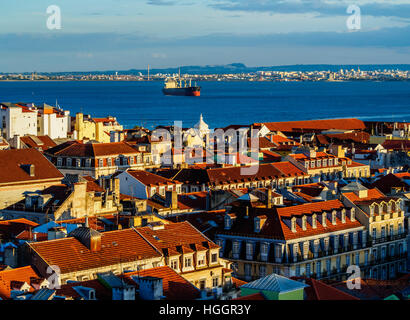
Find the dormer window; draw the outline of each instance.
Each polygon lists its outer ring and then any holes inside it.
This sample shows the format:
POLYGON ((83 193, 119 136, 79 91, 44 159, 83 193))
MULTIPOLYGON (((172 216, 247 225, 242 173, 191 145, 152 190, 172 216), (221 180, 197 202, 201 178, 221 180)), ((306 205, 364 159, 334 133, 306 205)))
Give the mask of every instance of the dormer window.
POLYGON ((346 211, 344 208, 341 212, 341 217, 342 223, 346 223, 346 211))
POLYGON ((332 224, 335 225, 336 225, 336 212, 334 209, 332 212, 332 224))
POLYGON ((328 165, 331 166, 333 165, 333 159, 329 159, 328 161, 328 165))
POLYGON ((291 220, 291 230, 292 232, 296 232, 296 219, 294 216, 291 220))
POLYGON ((351 208, 350 211, 350 219, 351 221, 355 221, 355 208, 351 208))
POLYGON ((337 165, 338 163, 338 158, 334 158, 333 162, 334 160, 334 165, 337 165))
POLYGON ((325 158, 323 161, 323 167, 326 167, 327 165, 327 161, 325 158))
POLYGON ((327 214, 325 211, 322 215, 322 221, 321 223, 323 227, 327 227, 327 214))
POLYGON ((311 168, 314 168, 315 166, 315 161, 311 161, 311 168))
POLYGON ((307 229, 307 218, 308 217, 304 216, 302 218, 302 230, 306 231, 305 230, 307 229))
POLYGON ((226 215, 225 218, 225 230, 230 230, 231 228, 231 217, 228 215, 226 215))
POLYGON ((254 220, 254 230, 256 233, 260 232, 260 224, 261 222, 259 217, 255 217, 254 220))
POLYGON ((317 228, 317 216, 318 215, 314 214, 312 216, 312 228, 315 229, 317 228))
POLYGON ((316 163, 317 163, 317 167, 320 167, 321 165, 321 160, 317 160, 316 163))

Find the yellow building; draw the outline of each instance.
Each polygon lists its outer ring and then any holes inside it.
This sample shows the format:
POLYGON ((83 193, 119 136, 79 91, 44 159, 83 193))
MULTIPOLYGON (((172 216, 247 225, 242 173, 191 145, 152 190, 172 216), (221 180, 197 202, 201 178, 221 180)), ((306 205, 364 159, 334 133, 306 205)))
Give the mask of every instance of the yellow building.
MULTIPOLYGON (((244 204, 232 208, 230 213, 225 216, 224 228, 216 232, 215 242, 222 247, 222 257, 231 261, 235 277, 249 281, 263 277, 271 273, 281 274, 288 277, 293 276, 305 276, 320 279, 345 280, 353 273, 347 273, 349 266, 359 266, 361 277, 366 278, 375 276, 373 270, 382 267, 383 260, 372 259, 372 255, 375 244, 368 236, 368 231, 365 225, 359 219, 358 209, 352 205, 345 205, 339 200, 331 200, 288 207, 268 208, 252 208, 244 204)), ((405 270, 405 261, 400 257, 396 271, 405 270)), ((388 278, 394 278, 393 272, 388 278)), ((395 260, 395 255, 390 257, 395 260)), ((380 273, 375 275, 381 277, 380 273)))
POLYGON ((115 117, 97 118, 91 118, 90 116, 84 117, 83 113, 77 113, 76 116, 74 126, 74 135, 77 140, 85 140, 83 139, 95 140, 102 143, 107 143, 112 142, 110 135, 112 131, 123 131, 123 126, 119 125, 115 117))
POLYGON ((374 189, 363 189, 355 192, 343 193, 343 201, 346 205, 356 207, 357 219, 368 229, 369 240, 372 244, 370 257, 371 261, 374 265, 371 271, 372 278, 385 279, 394 278, 398 272, 406 270, 407 248, 406 237, 407 233, 405 229, 404 221, 405 217, 402 207, 402 200, 398 197, 387 197, 376 188, 374 189))

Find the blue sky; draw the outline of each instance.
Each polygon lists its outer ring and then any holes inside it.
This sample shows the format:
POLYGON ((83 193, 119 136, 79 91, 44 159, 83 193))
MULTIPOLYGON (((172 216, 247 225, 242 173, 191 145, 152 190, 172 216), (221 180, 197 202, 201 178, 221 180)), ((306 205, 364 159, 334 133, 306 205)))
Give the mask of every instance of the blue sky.
POLYGON ((1 47, 0 72, 45 71, 116 70, 151 67, 167 67, 185 65, 223 64, 235 62, 242 62, 250 66, 297 64, 323 64, 410 63, 410 0, 191 0, 14 0, 1 4, 0 35, 1 47), (347 30, 346 23, 349 14, 345 12, 350 3, 359 5, 362 14, 360 31, 347 30), (49 5, 59 5, 62 15, 62 30, 47 30, 46 23, 48 17, 46 10, 49 5))

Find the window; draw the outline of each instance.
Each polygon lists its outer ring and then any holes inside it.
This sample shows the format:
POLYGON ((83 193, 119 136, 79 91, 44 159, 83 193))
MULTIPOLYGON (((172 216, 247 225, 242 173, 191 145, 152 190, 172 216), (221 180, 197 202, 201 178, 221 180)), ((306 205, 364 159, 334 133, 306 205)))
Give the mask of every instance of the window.
POLYGON ((392 236, 394 235, 394 227, 392 223, 390 226, 390 231, 389 235, 392 236))
POLYGON ((107 158, 107 166, 110 166, 108 167, 112 166, 112 158, 107 158))
POLYGON ((327 165, 327 161, 325 158, 323 161, 323 167, 326 167, 327 165))
POLYGON ((76 167, 81 167, 81 159, 76 159, 76 167))
POLYGON ((85 163, 86 167, 91 167, 91 159, 87 158, 85 163))
POLYGON ((259 268, 259 276, 261 277, 265 277, 266 275, 266 266, 264 265, 260 265, 259 268))
POLYGON ((306 276, 308 276, 309 278, 311 271, 311 265, 312 264, 308 263, 306 265, 306 276))
POLYGON ((355 264, 358 266, 360 263, 360 257, 359 253, 356 253, 355 256, 355 264))
POLYGON ((346 265, 349 266, 350 264, 350 255, 346 255, 346 265))
POLYGON ((400 235, 403 231, 402 227, 403 229, 402 223, 399 223, 398 226, 398 231, 400 235))
POLYGON ((103 167, 103 159, 98 159, 98 167, 103 167))
POLYGON ((333 159, 329 159, 328 161, 328 165, 331 166, 333 166, 333 159))
POLYGON ((178 268, 178 260, 172 260, 171 263, 171 268, 175 270, 179 269, 178 268))
POLYGON ((132 165, 134 164, 134 157, 133 156, 129 158, 129 162, 131 166, 132 165))
POLYGON ((317 167, 320 167, 321 165, 321 160, 317 160, 316 164, 317 162, 317 167))
POLYGON ((381 237, 384 238, 385 236, 385 226, 382 226, 381 231, 381 237))
POLYGON ((252 276, 251 275, 251 264, 248 264, 248 263, 244 265, 245 276, 248 277, 252 276))
POLYGON ((246 257, 248 260, 252 260, 253 258, 253 244, 251 243, 247 243, 246 246, 246 257))
POLYGON ((120 166, 120 158, 118 157, 116 158, 115 159, 115 164, 116 166, 120 166))
POLYGON ((372 229, 372 236, 374 240, 377 236, 377 231, 375 227, 372 229))
POLYGON ((365 259, 364 264, 367 265, 368 265, 369 253, 368 251, 365 251, 365 259))
POLYGON ((215 253, 214 252, 211 256, 211 261, 212 263, 216 263, 218 260, 218 255, 215 253))
POLYGON ((219 278, 216 277, 212 279, 212 285, 213 287, 217 287, 219 284, 219 280, 218 282, 219 278))
POLYGON ((200 280, 199 284, 199 288, 202 290, 204 290, 206 286, 206 280, 200 280))
POLYGON ((265 261, 267 260, 268 252, 268 248, 269 244, 265 243, 261 244, 261 258, 264 262, 265 261))
POLYGON ((326 262, 326 269, 329 273, 331 270, 331 259, 327 259, 326 262))
POLYGON ((57 166, 62 166, 62 158, 57 158, 57 166))
POLYGON ((338 271, 340 270, 341 266, 341 256, 337 256, 336 259, 336 266, 338 271))
POLYGON ((315 168, 315 161, 311 161, 311 168, 315 168))
POLYGON ((316 265, 316 272, 318 276, 321 275, 321 261, 318 261, 316 265))
POLYGON ((68 167, 72 166, 72 159, 71 158, 67 158, 67 162, 66 160, 67 164, 68 167))
POLYGON ((185 267, 191 267, 192 265, 192 259, 189 257, 185 257, 185 267))
POLYGON ((300 265, 296 265, 295 272, 295 276, 300 276, 300 273, 301 269, 300 265))
POLYGON ((206 256, 202 255, 198 257, 198 266, 201 266, 205 265, 205 257, 206 256))

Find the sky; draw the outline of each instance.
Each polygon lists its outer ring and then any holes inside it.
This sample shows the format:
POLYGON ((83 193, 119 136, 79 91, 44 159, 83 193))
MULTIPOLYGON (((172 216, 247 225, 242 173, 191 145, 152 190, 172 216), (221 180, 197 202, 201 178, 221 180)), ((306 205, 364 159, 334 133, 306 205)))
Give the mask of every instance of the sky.
POLYGON ((240 62, 250 66, 262 66, 304 64, 410 64, 410 0, 181 0, 14 0, 1 3, 2 17, 0 21, 0 72, 45 72, 144 69, 148 64, 153 68, 174 67, 186 65, 218 65, 240 62), (350 5, 356 5, 360 10, 360 29, 348 29, 347 22, 353 14, 346 11, 350 5), (61 29, 48 29, 47 24, 54 15, 46 9, 53 5, 58 6, 61 13, 61 29))

